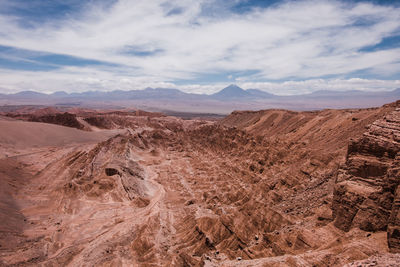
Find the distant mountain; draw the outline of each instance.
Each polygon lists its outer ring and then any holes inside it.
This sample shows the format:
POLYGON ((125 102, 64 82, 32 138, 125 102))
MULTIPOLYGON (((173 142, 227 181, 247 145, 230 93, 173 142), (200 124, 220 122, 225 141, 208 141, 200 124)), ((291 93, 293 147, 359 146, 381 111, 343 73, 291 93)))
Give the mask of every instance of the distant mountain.
POLYGON ((54 97, 67 97, 69 94, 67 92, 63 91, 59 91, 52 93, 51 96, 54 97))
POLYGON ((42 99, 47 98, 50 96, 46 94, 33 91, 23 91, 13 94, 6 95, 5 97, 11 99, 42 99))
POLYGON ((330 90, 317 90, 319 91, 315 91, 307 95, 314 96, 327 96, 344 95, 350 95, 365 94, 366 92, 358 90, 339 91, 330 90))
POLYGON ((85 91, 87 92, 77 93, 71 93, 68 97, 88 98, 92 99, 96 99, 103 98, 107 96, 107 92, 97 91, 85 91))
POLYGON ((46 96, 46 94, 41 93, 33 91, 23 91, 13 94, 14 96, 23 97, 39 97, 46 96))
POLYGON ((138 97, 139 96, 144 97, 148 97, 152 98, 153 97, 158 98, 156 97, 165 98, 169 98, 180 97, 188 95, 188 94, 181 91, 177 89, 165 88, 147 88, 145 89, 136 91, 138 97))
POLYGON ((214 99, 223 100, 236 99, 245 97, 246 98, 252 95, 247 91, 237 86, 232 84, 218 92, 211 95, 209 96, 214 99))
POLYGON ((133 90, 127 91, 117 90, 106 92, 94 91, 90 91, 79 93, 74 93, 68 94, 64 92, 58 92, 51 95, 51 96, 56 97, 60 97, 64 99, 85 100, 96 100, 100 101, 115 100, 122 100, 145 99, 168 99, 181 98, 185 96, 190 94, 185 93, 177 89, 163 88, 147 88, 143 90, 133 90))
POLYGON ((251 89, 245 90, 236 85, 232 84, 218 92, 211 95, 209 96, 214 99, 226 101, 233 100, 247 100, 251 99, 253 100, 260 99, 273 98, 278 96, 271 94, 267 92, 256 89, 251 89))
POLYGON ((322 90, 307 94, 300 95, 282 96, 275 95, 258 89, 249 89, 245 90, 236 85, 232 84, 211 95, 186 93, 174 88, 148 88, 141 90, 132 90, 128 91, 116 90, 107 92, 95 91, 89 91, 78 93, 69 93, 61 91, 50 94, 46 94, 30 91, 25 91, 14 94, 0 94, 0 105, 20 104, 29 105, 67 105, 94 106, 102 108, 106 105, 114 107, 130 107, 134 106, 153 111, 161 111, 168 110, 173 111, 217 113, 228 113, 234 110, 252 110, 274 108, 279 108, 297 110, 310 110, 328 108, 355 108, 380 106, 400 99, 400 88, 392 91, 374 92, 368 92, 357 90, 342 91, 322 90))
POLYGON ((303 96, 319 96, 323 97, 330 96, 347 96, 347 97, 359 95, 364 96, 369 96, 374 95, 372 96, 381 95, 395 95, 400 96, 400 88, 399 88, 392 91, 376 92, 367 91, 355 90, 338 91, 330 90, 321 90, 315 91, 309 94, 303 96))
POLYGON ((255 97, 264 98, 272 98, 277 97, 276 95, 263 91, 256 89, 250 89, 246 90, 248 92, 252 95, 251 96, 255 97))
MULTIPOLYGON (((392 91, 376 92, 365 91, 357 90, 337 91, 329 90, 322 90, 316 91, 312 93, 303 95, 296 96, 300 99, 324 99, 328 100, 341 99, 347 100, 354 99, 354 100, 366 98, 376 98, 389 97, 396 98, 396 97, 400 98, 400 88, 392 91)), ((294 95, 290 97, 295 97, 294 95)))
POLYGON ((398 88, 392 91, 386 92, 388 95, 395 96, 400 98, 400 88, 398 88))

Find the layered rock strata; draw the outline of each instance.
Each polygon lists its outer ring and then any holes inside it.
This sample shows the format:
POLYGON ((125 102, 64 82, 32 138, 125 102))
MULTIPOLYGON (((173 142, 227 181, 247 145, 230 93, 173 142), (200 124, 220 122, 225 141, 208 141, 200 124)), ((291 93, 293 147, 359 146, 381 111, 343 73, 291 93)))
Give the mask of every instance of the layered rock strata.
POLYGON ((352 141, 349 145, 347 157, 345 165, 339 169, 336 181, 332 206, 333 215, 335 219, 334 225, 342 230, 347 231, 354 227, 373 232, 387 230, 388 236, 388 244, 391 251, 396 252, 400 252, 400 170, 400 107, 396 110, 370 125, 367 132, 361 137, 352 141))

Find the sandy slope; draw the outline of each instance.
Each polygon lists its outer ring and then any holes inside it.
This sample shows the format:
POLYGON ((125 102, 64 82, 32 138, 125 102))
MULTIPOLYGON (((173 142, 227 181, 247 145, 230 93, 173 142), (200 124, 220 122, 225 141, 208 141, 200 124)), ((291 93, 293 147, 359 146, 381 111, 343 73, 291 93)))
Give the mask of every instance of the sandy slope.
POLYGON ((12 121, 0 120, 0 144, 4 145, 8 145, 20 148, 28 147, 59 146, 70 144, 83 143, 95 143, 103 140, 115 134, 117 131, 109 131, 87 132, 72 128, 43 123, 19 121, 12 121))

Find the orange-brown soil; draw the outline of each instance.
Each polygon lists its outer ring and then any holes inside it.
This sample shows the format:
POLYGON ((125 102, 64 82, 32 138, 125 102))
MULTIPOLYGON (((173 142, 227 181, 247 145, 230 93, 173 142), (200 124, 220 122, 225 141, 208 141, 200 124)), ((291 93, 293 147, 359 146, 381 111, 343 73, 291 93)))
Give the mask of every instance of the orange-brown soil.
MULTIPOLYGON (((103 111, 70 107, 55 107, 29 106, 27 107, 21 106, 8 107, 8 111, 1 111, 0 114, 5 118, 10 118, 27 121, 36 122, 40 122, 59 125, 89 131, 95 131, 101 129, 129 128, 136 127, 136 123, 132 124, 129 118, 134 117, 148 118, 165 117, 165 114, 148 112, 141 110, 131 110, 127 109, 121 110, 107 110, 103 111)), ((7 110, 5 107, 2 108, 7 110)))
POLYGON ((372 261, 390 263, 399 258, 396 254, 389 254, 389 246, 396 248, 395 230, 400 227, 398 221, 398 194, 394 191, 381 197, 378 185, 372 185, 375 198, 361 176, 371 176, 371 172, 361 175, 362 164, 352 165, 352 158, 373 158, 367 170, 380 170, 382 164, 392 164, 390 170, 380 174, 381 180, 390 180, 391 189, 400 179, 394 165, 398 157, 386 156, 399 149, 398 113, 399 102, 378 108, 350 110, 327 110, 311 112, 294 112, 282 110, 270 110, 255 112, 235 112, 220 121, 183 120, 158 114, 108 113, 94 112, 77 115, 86 131, 55 125, 0 118, 0 265, 18 266, 248 266, 358 266, 372 261), (348 218, 346 204, 353 200, 354 191, 341 191, 342 183, 355 185, 351 188, 366 190, 356 212, 366 206, 377 207, 375 200, 384 199, 388 216, 382 227, 368 228, 352 220, 342 228, 342 218, 348 218), (378 147, 375 143, 380 144, 381 156, 365 148, 378 147), (342 175, 350 170, 355 179, 342 175), (365 129, 372 123, 381 127, 365 129))

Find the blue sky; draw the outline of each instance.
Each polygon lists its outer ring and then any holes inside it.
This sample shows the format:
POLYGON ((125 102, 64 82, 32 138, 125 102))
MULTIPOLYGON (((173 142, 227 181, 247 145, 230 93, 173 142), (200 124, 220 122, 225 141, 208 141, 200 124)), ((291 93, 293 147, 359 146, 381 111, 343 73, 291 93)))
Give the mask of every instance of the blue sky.
POLYGON ((25 90, 46 92, 63 91, 72 92, 92 90, 129 90, 150 87, 175 87, 187 92, 212 93, 231 83, 235 83, 244 88, 257 88, 277 94, 298 94, 321 90, 360 90, 379 91, 392 90, 400 87, 400 1, 376 0, 372 1, 319 1, 315 0, 293 1, 263 0, 169 0, 87 0, 0 0, 0 93, 10 93, 25 90))

